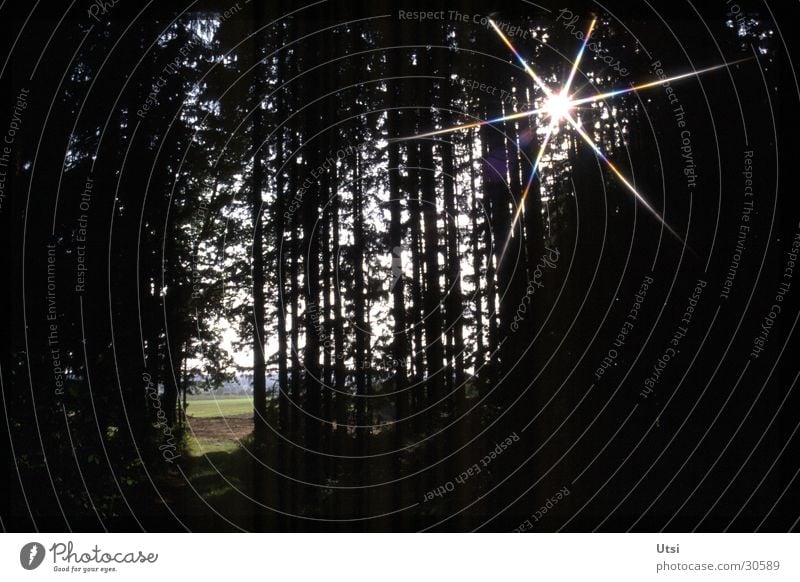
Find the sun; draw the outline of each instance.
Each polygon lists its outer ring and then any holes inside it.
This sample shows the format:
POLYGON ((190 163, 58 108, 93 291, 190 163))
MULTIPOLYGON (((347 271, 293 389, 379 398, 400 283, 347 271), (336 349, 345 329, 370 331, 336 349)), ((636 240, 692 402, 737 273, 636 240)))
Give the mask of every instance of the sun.
POLYGON ((558 93, 554 93, 546 99, 543 109, 544 113, 550 118, 551 123, 556 123, 563 119, 568 118, 573 107, 572 100, 563 92, 558 93))
POLYGON ((573 62, 567 80, 554 91, 529 65, 494 21, 489 18, 488 22, 520 63, 525 71, 533 80, 535 87, 544 94, 545 101, 541 107, 525 111, 516 112, 491 119, 487 119, 398 139, 402 140, 426 138, 461 130, 478 128, 488 124, 493 124, 540 115, 545 116, 549 121, 529 176, 513 219, 507 240, 500 255, 498 263, 502 261, 524 207, 524 202, 539 170, 544 154, 553 135, 558 133, 562 121, 587 143, 599 159, 603 161, 619 180, 651 214, 655 216, 667 231, 673 235, 679 242, 686 244, 683 239, 646 200, 633 185, 602 151, 594 139, 584 130, 577 114, 579 106, 600 102, 625 94, 650 88, 677 80, 693 77, 750 60, 746 58, 716 65, 671 77, 580 98, 576 98, 571 88, 587 45, 597 22, 596 18, 591 21, 589 28, 583 37, 583 43, 573 62))

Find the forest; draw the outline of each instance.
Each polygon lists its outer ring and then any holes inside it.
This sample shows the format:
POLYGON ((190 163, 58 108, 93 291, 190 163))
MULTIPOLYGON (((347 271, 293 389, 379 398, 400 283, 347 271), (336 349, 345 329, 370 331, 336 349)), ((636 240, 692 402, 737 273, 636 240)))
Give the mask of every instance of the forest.
MULTIPOLYGON (((5 291, 11 312, 2 369, 9 493, 3 528, 65 531, 512 531, 525 521, 545 530, 718 527, 735 518, 734 529, 759 521, 767 500, 735 512, 750 491, 737 488, 708 516, 718 490, 701 488, 682 511, 682 488, 663 489, 703 431, 688 430, 670 440, 696 400, 691 382, 733 386, 740 370, 724 344, 737 333, 759 258, 747 255, 738 229, 742 167, 754 158, 752 186, 761 196, 750 224, 747 251, 768 253, 777 266, 782 248, 769 248, 769 224, 790 240, 798 218, 777 198, 777 156, 791 158, 793 145, 774 152, 775 133, 795 117, 773 88, 791 75, 777 48, 771 18, 743 1, 740 18, 722 1, 719 5, 624 7, 624 19, 593 2, 576 1, 569 7, 490 3, 275 2, 99 3, 35 15, 31 26, 23 9, 9 28, 26 26, 4 80, 5 114, 19 129, 3 160, 5 256, 13 276, 5 291), (522 63, 527 62, 547 87, 569 82, 585 103, 559 112, 522 63), (228 385, 244 396, 242 409, 225 412, 228 385), (672 400, 691 367, 690 393, 672 400), (563 121, 574 112, 580 131, 563 121)), ((692 426, 709 424, 723 403, 719 394, 708 396, 692 426)), ((764 444, 780 448, 792 421, 777 425, 764 444)), ((778 386, 769 389, 757 415, 784 397, 778 386)), ((768 341, 787 342, 793 311, 768 341)), ((740 459, 703 469, 731 472, 740 459)), ((794 375, 782 359, 775 378, 794 375)))

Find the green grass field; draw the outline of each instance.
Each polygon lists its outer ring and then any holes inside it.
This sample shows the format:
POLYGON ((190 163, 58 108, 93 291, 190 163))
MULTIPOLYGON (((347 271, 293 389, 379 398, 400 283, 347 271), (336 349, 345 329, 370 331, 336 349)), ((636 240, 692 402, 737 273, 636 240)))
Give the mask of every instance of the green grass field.
POLYGON ((183 513, 186 517, 185 523, 193 530, 216 530, 230 526, 230 518, 252 529, 252 512, 244 501, 253 495, 252 457, 248 451, 252 449, 253 409, 252 398, 243 396, 210 397, 205 394, 187 398, 187 420, 183 453, 183 471, 197 495, 182 495, 183 513), (209 515, 209 504, 213 504, 214 510, 209 515))
POLYGON ((252 399, 249 397, 222 397, 214 399, 205 398, 199 399, 194 399, 190 397, 186 400, 188 405, 186 412, 189 417, 201 418, 224 417, 252 413, 253 409, 252 399))

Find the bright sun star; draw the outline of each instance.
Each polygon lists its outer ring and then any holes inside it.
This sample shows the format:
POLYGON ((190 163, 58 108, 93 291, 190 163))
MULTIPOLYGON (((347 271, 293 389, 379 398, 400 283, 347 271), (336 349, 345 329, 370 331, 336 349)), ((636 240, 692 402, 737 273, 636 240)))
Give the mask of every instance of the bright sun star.
POLYGON ((750 59, 748 58, 722 64, 668 78, 579 98, 570 93, 581 60, 597 21, 593 19, 583 39, 582 45, 573 62, 568 77, 559 89, 553 90, 544 81, 528 64, 497 25, 490 18, 489 23, 520 63, 527 74, 532 78, 534 85, 543 95, 544 101, 541 107, 486 120, 433 131, 399 139, 427 138, 456 131, 476 128, 489 124, 500 123, 536 115, 543 116, 547 121, 547 128, 545 132, 512 222, 508 238, 497 262, 501 262, 513 235, 514 229, 524 208, 524 202, 540 167, 543 156, 557 127, 563 122, 591 147, 598 158, 604 162, 617 178, 634 196, 637 201, 660 221, 664 228, 683 244, 683 239, 668 225, 664 219, 637 190, 634 186, 608 158, 587 132, 583 128, 576 115, 579 106, 606 100, 620 95, 645 89, 727 67, 750 59))
POLYGON ((571 101, 567 95, 563 93, 555 93, 546 100, 544 107, 544 112, 550 119, 551 123, 556 123, 563 119, 567 118, 573 106, 571 101))

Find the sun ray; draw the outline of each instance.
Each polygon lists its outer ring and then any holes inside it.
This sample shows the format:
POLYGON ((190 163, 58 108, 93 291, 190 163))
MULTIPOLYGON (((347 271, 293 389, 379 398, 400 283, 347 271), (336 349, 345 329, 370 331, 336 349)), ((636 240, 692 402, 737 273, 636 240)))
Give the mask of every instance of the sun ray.
MULTIPOLYGON (((550 123, 536 158, 522 194, 519 204, 511 224, 510 231, 513 232, 522 214, 525 202, 550 139, 563 112, 569 111, 570 105, 567 96, 573 82, 581 60, 596 23, 596 19, 593 19, 585 36, 581 47, 573 63, 568 79, 560 93, 549 98, 547 102, 554 102, 559 106, 550 111, 551 118, 550 123), (562 105, 559 100, 565 100, 562 105)), ((510 237, 506 242, 500 256, 501 263, 510 242, 510 237)), ((507 40, 505 44, 510 44, 507 40)))
POLYGON ((522 65, 525 70, 534 80, 537 85, 545 94, 548 98, 552 97, 553 93, 547 85, 530 67, 526 61, 518 52, 510 41, 495 23, 492 19, 488 19, 489 23, 522 65))
POLYGON ((522 195, 511 225, 509 236, 504 244, 503 248, 499 256, 498 267, 502 262, 511 240, 511 234, 514 230, 523 210, 525 201, 535 178, 540 164, 556 126, 552 120, 544 137, 522 195))
POLYGON ((753 59, 750 57, 720 64, 695 71, 630 87, 614 90, 596 95, 578 99, 570 99, 571 106, 577 106, 590 103, 628 93, 650 88, 667 83, 700 75, 704 73, 711 72, 726 67, 748 61, 753 59))
MULTIPOLYGON (((580 126, 571 114, 570 109, 577 105, 581 104, 581 100, 567 100, 565 104, 554 101, 558 99, 563 99, 563 94, 556 95, 546 87, 541 79, 525 62, 501 30, 490 20, 495 30, 523 64, 525 69, 534 80, 547 95, 549 103, 555 103, 555 107, 551 106, 551 126, 556 120, 556 113, 568 121, 571 126, 582 137, 598 156, 604 161, 617 177, 634 195, 661 223, 665 228, 684 245, 684 240, 678 234, 644 198, 616 167, 605 155, 592 139, 580 126)), ((655 83, 648 83, 639 88, 644 88, 667 82, 663 79, 655 83)), ((513 228, 519 215, 519 209, 515 216, 515 220, 509 233, 509 241, 513 232, 513 228)), ((681 78, 706 71, 699 71, 678 77, 681 78)), ((587 33, 581 52, 588 41, 587 33)), ((637 89, 630 88, 620 92, 629 92, 637 89)), ((594 21, 591 22, 590 31, 594 26, 594 21)), ((726 65, 719 65, 714 68, 719 68, 726 65)), ((573 71, 578 67, 574 66, 573 71)), ((576 58, 576 63, 580 60, 576 58)))
MULTIPOLYGON (((576 99, 571 97, 564 104, 570 109, 575 109, 594 102, 641 90, 650 88, 667 83, 692 77, 751 60, 751 57, 741 59, 720 64, 695 71, 630 87, 618 89, 595 95, 576 99)), ((547 112, 547 106, 515 113, 507 116, 503 116, 480 122, 475 122, 406 137, 393 138, 388 141, 403 141, 416 138, 424 138, 482 126, 482 125, 499 123, 510 120, 519 119, 547 112)), ((538 82, 544 83, 533 71, 528 71, 529 75, 538 82)), ((548 89, 551 98, 558 96, 548 89)), ((579 63, 580 56, 574 62, 579 63)), ((578 70, 574 65, 572 71, 578 70)), ((516 57, 522 58, 515 52, 516 57)))
POLYGON ((608 158, 575 118, 573 111, 584 109, 582 106, 629 93, 643 90, 676 81, 697 76, 751 60, 752 57, 731 61, 686 73, 641 84, 613 90, 587 97, 575 98, 585 88, 585 84, 574 92, 570 93, 583 56, 596 24, 596 19, 592 20, 571 68, 567 79, 561 86, 560 90, 554 90, 535 72, 493 20, 489 18, 489 23, 497 34, 521 64, 526 73, 533 79, 535 85, 545 96, 544 106, 487 120, 460 125, 402 138, 395 138, 388 141, 397 141, 441 135, 461 130, 477 128, 487 125, 543 114, 549 118, 549 124, 513 218, 509 234, 498 260, 498 266, 502 261, 509 246, 514 230, 524 209, 524 205, 534 180, 539 172, 542 160, 557 127, 562 119, 590 146, 595 154, 605 163, 618 179, 651 214, 657 218, 667 231, 685 245, 684 240, 647 201, 624 175, 608 158))
POLYGON ((543 108, 520 112, 491 119, 459 125, 410 136, 390 139, 387 141, 406 141, 411 139, 432 137, 467 129, 472 129, 505 121, 523 118, 538 114, 544 112, 543 108))
POLYGON ((581 60, 596 23, 596 19, 593 19, 585 36, 584 40, 576 58, 573 63, 573 65, 568 78, 561 93, 566 96, 569 96, 569 92, 573 82, 581 60))
MULTIPOLYGON (((535 178, 537 171, 558 121, 563 113, 568 111, 569 104, 567 95, 592 31, 597 20, 593 19, 581 48, 575 60, 567 83, 561 92, 557 94, 550 90, 546 83, 535 73, 509 40, 491 18, 489 23, 520 62, 525 70, 533 79, 536 84, 546 95, 547 103, 544 108, 550 113, 550 123, 541 145, 511 224, 509 235, 505 242, 498 260, 498 267, 502 262, 511 240, 514 230, 523 210, 525 201, 535 178)), ((535 114, 530 112, 522 112, 520 116, 529 116, 535 114)))
POLYGON ((668 231, 679 241, 684 244, 684 240, 646 200, 626 178, 622 173, 605 155, 590 136, 584 131, 572 115, 568 115, 567 118, 569 123, 573 128, 593 150, 598 157, 603 160, 617 177, 646 209, 655 216, 668 231))

